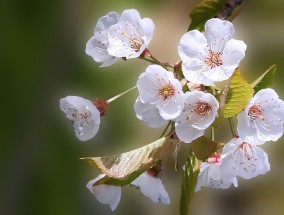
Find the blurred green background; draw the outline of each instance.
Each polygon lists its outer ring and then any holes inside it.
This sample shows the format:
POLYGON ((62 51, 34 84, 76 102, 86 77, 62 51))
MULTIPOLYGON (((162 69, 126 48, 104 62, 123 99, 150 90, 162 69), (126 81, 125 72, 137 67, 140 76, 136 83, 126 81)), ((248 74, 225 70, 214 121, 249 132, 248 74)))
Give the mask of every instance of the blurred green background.
MULTIPOLYGON (((156 140, 160 133, 160 129, 150 129, 135 117, 133 105, 138 93, 134 91, 110 105, 107 116, 103 118, 98 135, 88 142, 79 142, 74 135, 72 126, 59 109, 59 99, 68 95, 76 95, 91 99, 98 97, 107 99, 135 85, 137 78, 145 69, 147 64, 136 59, 125 62, 121 61, 110 67, 102 68, 84 53, 86 41, 91 37, 98 18, 111 11, 121 12, 125 9, 134 8, 140 11, 141 17, 151 17, 156 25, 155 34, 149 48, 155 56, 162 61, 174 63, 178 60, 177 47, 180 38, 185 32, 190 21, 188 17, 189 12, 198 1, 168 0, 145 1, 122 0, 118 1, 100 0, 67 1, 61 0, 38 1, 32 0, 9 0, 1 2, 0 20, 1 24, 1 62, 2 112, 0 158, 0 214, 7 215, 71 215, 79 214, 83 215, 130 214, 142 215, 162 214, 169 215, 178 214, 181 174, 181 170, 174 172, 171 159, 166 160, 163 181, 171 199, 171 205, 155 204, 141 195, 136 189, 127 187, 123 189, 121 202, 113 214, 106 205, 101 205, 89 192, 85 187, 86 182, 100 174, 78 158, 86 156, 110 155, 134 149, 156 140)), ((283 169, 284 159, 284 141, 283 137, 276 143, 268 143, 262 147, 268 152, 271 166, 271 171, 265 175, 249 180, 240 180, 238 189, 230 189, 225 191, 205 189, 195 195, 190 210, 190 214, 221 215, 284 215, 284 173, 283 169)), ((280 0, 270 1, 248 1, 244 9, 234 21, 236 32, 233 38, 243 40, 248 46, 246 57, 241 63, 241 68, 246 78, 251 82, 264 72, 269 66, 275 63, 278 67, 273 87, 284 100, 284 57, 284 2, 280 0)), ((217 140, 224 142, 229 141, 228 128, 218 129, 217 140)), ((183 151, 187 152, 187 147, 183 146, 183 151)), ((179 161, 184 163, 184 155, 179 161)))

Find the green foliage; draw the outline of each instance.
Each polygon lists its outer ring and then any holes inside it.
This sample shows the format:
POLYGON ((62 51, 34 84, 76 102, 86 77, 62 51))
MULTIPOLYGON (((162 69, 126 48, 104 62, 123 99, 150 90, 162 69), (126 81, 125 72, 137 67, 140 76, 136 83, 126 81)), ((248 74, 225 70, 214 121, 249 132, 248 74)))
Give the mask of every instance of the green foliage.
POLYGON ((192 152, 191 150, 190 152, 185 165, 183 178, 181 186, 180 206, 180 215, 186 215, 188 214, 189 206, 195 191, 195 187, 197 183, 198 176, 200 168, 200 161, 196 158, 192 152))
POLYGON ((204 0, 195 7, 190 14, 191 21, 191 25, 190 23, 188 30, 192 30, 196 29, 202 31, 204 30, 204 25, 206 21, 216 16, 221 10, 228 1, 229 0, 204 0))
POLYGON ((111 184, 119 186, 123 186, 129 183, 136 178, 146 170, 151 167, 159 161, 166 155, 174 149, 174 141, 166 137, 164 137, 156 141, 145 146, 129 152, 123 153, 119 155, 102 157, 87 157, 82 159, 87 161, 90 165, 94 167, 107 176, 95 183, 97 184, 111 184))
POLYGON ((264 73, 252 83, 251 82, 251 86, 254 90, 256 94, 259 90, 272 87, 272 84, 276 69, 276 65, 275 64, 271 66, 270 66, 268 70, 264 73))
POLYGON ((218 144, 210 139, 206 137, 202 136, 195 140, 191 143, 191 148, 194 153, 195 156, 200 160, 205 160, 213 154, 217 149, 218 144))
POLYGON ((239 69, 237 69, 232 76, 230 80, 229 90, 226 97, 224 113, 224 117, 227 118, 234 116, 241 112, 245 107, 247 103, 248 99, 250 99, 253 95, 254 91, 251 86, 243 77, 239 69))

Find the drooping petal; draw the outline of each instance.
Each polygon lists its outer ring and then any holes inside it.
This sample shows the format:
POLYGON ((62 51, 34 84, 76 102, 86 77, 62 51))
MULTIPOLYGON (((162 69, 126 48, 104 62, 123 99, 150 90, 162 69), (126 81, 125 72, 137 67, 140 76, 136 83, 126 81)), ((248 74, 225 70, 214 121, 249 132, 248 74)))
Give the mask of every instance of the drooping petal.
POLYGON ((166 121, 163 119, 159 113, 159 111, 156 107, 155 105, 147 103, 146 104, 141 102, 139 98, 139 96, 136 100, 134 107, 136 114, 137 118, 144 121, 147 125, 151 127, 156 128, 160 127, 164 125, 166 121))
POLYGON ((75 96, 68 96, 66 97, 61 99, 60 102, 60 108, 66 115, 66 117, 72 121, 75 133, 77 138, 82 141, 86 141, 94 137, 98 131, 100 122, 100 114, 98 110, 92 102, 81 97, 75 96))
POLYGON ((210 49, 211 50, 215 52, 222 52, 226 43, 230 40, 234 32, 234 28, 232 23, 228 21, 215 18, 208 20, 205 24, 205 36, 210 49))
POLYGON ((221 167, 223 174, 227 177, 239 176, 246 179, 249 179, 265 173, 270 170, 270 166, 268 160, 268 156, 262 149, 255 145, 244 142, 241 138, 236 138, 231 141, 224 147, 223 152, 224 156, 221 163, 221 167))
POLYGON ((198 176, 198 179, 195 191, 196 192, 200 191, 202 187, 210 187, 216 189, 227 189, 233 184, 236 188, 238 185, 237 178, 235 177, 229 178, 223 177, 223 175, 221 171, 220 170, 220 164, 210 164, 206 162, 202 162, 200 172, 198 176))
POLYGON ((93 186, 94 183, 105 176, 104 174, 100 174, 99 176, 92 180, 88 182, 86 186, 89 190, 96 198, 100 203, 109 205, 112 211, 114 211, 119 203, 121 196, 121 187, 114 186, 110 185, 106 185, 102 184, 101 185, 93 186))
POLYGON ((158 203, 156 202, 161 202, 164 204, 170 204, 170 199, 168 193, 167 193, 161 180, 159 177, 155 177, 146 172, 142 174, 130 184, 132 185, 140 189, 140 190, 146 197, 151 199, 153 202, 158 203))

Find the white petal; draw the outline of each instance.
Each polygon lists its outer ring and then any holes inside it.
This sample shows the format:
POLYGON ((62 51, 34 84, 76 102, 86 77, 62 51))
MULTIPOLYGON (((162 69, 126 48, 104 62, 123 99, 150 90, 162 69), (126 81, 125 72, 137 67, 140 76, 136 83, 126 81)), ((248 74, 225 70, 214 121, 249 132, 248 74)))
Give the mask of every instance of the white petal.
POLYGON ((204 134, 204 130, 199 130, 191 126, 190 126, 186 123, 179 123, 178 120, 175 124, 176 135, 177 135, 180 140, 186 143, 191 143, 191 142, 204 134))
POLYGON ((99 19, 95 28, 94 33, 102 31, 107 31, 109 28, 110 27, 118 22, 119 18, 119 14, 115 12, 112 12, 108 13, 108 14, 104 16, 99 19))
POLYGON ((143 18, 140 23, 144 33, 143 39, 147 45, 148 46, 152 38, 154 33, 155 25, 153 21, 151 19, 147 18, 143 18))
POLYGON ((155 105, 147 103, 145 104, 140 101, 139 96, 136 100, 134 107, 136 114, 137 118, 144 121, 147 125, 151 127, 156 128, 160 127, 164 125, 166 121, 160 116, 159 111, 156 107, 155 105))
POLYGON ((204 71, 204 77, 205 75, 208 79, 216 81, 220 81, 227 80, 232 74, 235 70, 237 68, 233 67, 230 68, 222 66, 217 66, 213 68, 208 70, 204 71))
POLYGON ((240 137, 243 138, 248 138, 246 139, 250 141, 248 142, 257 142, 258 138, 257 137, 257 129, 255 123, 251 122, 247 114, 247 112, 243 111, 237 115, 238 122, 237 126, 237 130, 240 137))
POLYGON ((140 27, 139 24, 140 26, 140 22, 141 18, 140 15, 138 11, 134 9, 127 9, 129 10, 124 10, 122 14, 121 15, 120 21, 126 20, 130 23, 134 24, 140 27))
POLYGON ((151 65, 147 67, 145 72, 140 75, 138 79, 137 84, 140 96, 141 101, 144 103, 149 103, 154 104, 158 102, 160 102, 164 99, 162 97, 158 96, 160 88, 169 81, 167 77, 167 71, 160 66, 156 65, 151 65))
POLYGON ((257 120, 256 124, 257 130, 257 138, 262 141, 277 141, 283 134, 283 121, 279 120, 277 117, 272 114, 266 114, 264 115, 265 119, 263 121, 257 120))
POLYGON ((283 134, 284 109, 284 101, 280 100, 274 90, 270 89, 263 89, 256 93, 253 98, 249 100, 248 104, 243 112, 238 115, 238 131, 241 137, 247 137, 251 139, 257 139, 261 141, 275 141, 279 139, 283 134), (254 106, 258 107, 261 112, 261 117, 251 118, 249 114, 250 110, 254 106))
POLYGON ((234 32, 234 28, 232 23, 228 21, 217 19, 219 18, 215 18, 208 20, 205 24, 205 36, 207 40, 210 50, 214 51, 215 52, 222 52, 225 44, 230 38, 231 40, 232 35, 234 32))
POLYGON ((133 185, 140 189, 140 190, 145 196, 149 198, 154 202, 156 203, 160 201, 161 202, 164 204, 170 204, 170 199, 164 187, 160 178, 151 176, 149 173, 146 172, 142 174, 136 179, 132 182, 131 181, 131 185, 133 185))
POLYGON ((152 23, 148 20, 142 21, 139 12, 133 9, 123 11, 118 23, 115 25, 111 26, 108 32, 108 36, 109 44, 108 49, 107 49, 110 54, 117 57, 136 58, 140 56, 142 52, 146 49, 151 39, 153 33, 149 32, 153 29, 152 23), (147 29, 145 33, 140 23, 147 29))
POLYGON ((86 186, 90 191, 96 198, 100 203, 109 205, 112 211, 114 211, 119 203, 121 196, 121 187, 114 186, 110 185, 106 185, 102 184, 102 185, 93 186, 94 183, 103 177, 104 177, 104 174, 101 174, 96 178, 88 182, 86 186))
POLYGON ((147 67, 146 72, 141 74, 138 79, 137 84, 140 96, 141 103, 146 103, 155 104, 159 111, 159 112, 163 119, 167 120, 176 118, 179 115, 183 108, 184 102, 184 96, 180 82, 176 79, 174 77, 172 73, 157 65, 151 65, 147 67), (167 98, 162 95, 160 91, 166 86, 170 85, 174 89, 174 93, 167 98))
POLYGON ((116 12, 111 12, 105 16, 101 17, 98 21, 94 31, 94 37, 90 38, 86 45, 86 54, 90 56, 97 62, 101 62, 103 63, 100 67, 105 67, 111 65, 117 61, 118 59, 108 53, 107 48, 109 44, 108 39, 108 30, 110 27, 118 22, 119 16, 116 12))
POLYGON ((195 190, 195 192, 198 192, 201 188, 202 187, 209 187, 217 189, 225 189, 229 188, 232 184, 236 187, 238 186, 237 179, 236 177, 228 178, 224 178, 222 173, 220 170, 220 164, 209 164, 206 162, 202 162, 200 172, 198 177, 198 181, 195 190))
POLYGON ((109 66, 116 62, 119 58, 117 58, 111 55, 107 52, 108 41, 107 40, 105 41, 99 37, 93 36, 95 37, 90 38, 86 45, 86 54, 90 56, 97 62, 101 62, 104 63, 100 66, 103 67, 109 66))
POLYGON ((208 51, 207 42, 203 34, 197 30, 192 30, 183 35, 178 46, 178 52, 183 62, 191 61, 193 59, 197 59, 201 61, 202 62, 207 55, 209 50, 208 51))
POLYGON ((100 114, 97 108, 92 103, 92 102, 81 97, 75 96, 68 96, 60 100, 60 108, 66 115, 66 117, 73 121, 73 125, 75 133, 77 138, 82 141, 86 141, 90 139, 95 136, 98 131, 100 122, 100 114))
POLYGON ((204 73, 204 71, 208 71, 207 66, 204 65, 204 62, 198 59, 192 59, 191 61, 187 61, 182 63, 182 70, 184 75, 187 80, 193 83, 206 85, 207 86, 211 86, 214 82, 215 81, 207 77, 204 73))
MULTIPOLYGON (((200 100, 203 101, 204 101, 210 105, 211 110, 209 115, 204 117, 203 118, 201 122, 197 124, 193 124, 192 126, 198 129, 202 129, 201 130, 208 128, 214 121, 217 115, 218 115, 217 112, 219 108, 219 104, 217 100, 213 95, 209 93, 205 93, 200 91, 201 95, 200 100)), ((200 92, 198 91, 197 91, 195 92, 200 92)))
POLYGON ((222 57, 224 67, 229 67, 231 66, 236 68, 239 66, 239 62, 245 57, 245 52, 247 47, 245 43, 243 41, 231 39, 227 42, 223 52, 222 57))
POLYGON ((224 175, 228 177, 236 176, 237 175, 246 179, 249 179, 265 173, 270 170, 270 167, 267 154, 260 148, 258 146, 254 145, 244 142, 241 139, 237 139, 229 142, 223 149, 223 153, 226 153, 221 163, 221 168, 224 175))
POLYGON ((162 118, 166 120, 170 120, 174 119, 179 116, 183 109, 184 105, 184 97, 182 92, 179 93, 181 94, 178 94, 172 98, 166 101, 163 101, 156 105, 156 106, 159 110, 159 112, 162 118))

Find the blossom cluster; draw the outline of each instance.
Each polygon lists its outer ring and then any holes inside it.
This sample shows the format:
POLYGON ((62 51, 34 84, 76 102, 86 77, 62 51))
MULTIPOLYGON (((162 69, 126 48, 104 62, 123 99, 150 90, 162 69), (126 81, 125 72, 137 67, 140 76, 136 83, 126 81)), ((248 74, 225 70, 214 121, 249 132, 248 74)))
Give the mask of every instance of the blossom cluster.
MULTIPOLYGON (((177 49, 181 59, 181 74, 178 74, 178 67, 173 67, 174 71, 169 70, 166 65, 154 60, 154 64, 148 66, 145 71, 138 76, 137 86, 139 93, 134 105, 134 109, 137 117, 150 127, 155 128, 163 126, 167 123, 173 123, 172 137, 177 139, 184 143, 189 143, 204 135, 205 130, 210 127, 217 117, 220 104, 212 91, 206 90, 215 83, 230 79, 245 55, 246 45, 243 41, 232 39, 234 28, 231 22, 214 18, 206 21, 204 34, 197 30, 189 31, 182 36, 177 49)), ((284 104, 273 89, 267 88, 258 91, 247 103, 246 107, 237 116, 238 121, 237 128, 238 135, 224 145, 223 149, 216 152, 209 158, 201 163, 200 172, 195 190, 198 191, 203 187, 226 189, 232 185, 238 186, 237 177, 249 179, 265 173, 270 170, 267 153, 258 146, 268 141, 277 141, 283 134, 284 104)), ((148 47, 154 33, 155 26, 152 20, 148 18, 141 19, 139 12, 133 9, 123 11, 121 15, 115 12, 111 12, 99 19, 95 28, 93 37, 87 43, 85 52, 97 62, 102 63, 101 67, 110 66, 121 58, 127 59, 151 57, 148 47)), ((60 108, 73 123, 76 136, 80 141, 85 141, 94 137, 98 131, 101 117, 105 114, 105 109, 112 100, 104 102, 92 101, 76 96, 68 96, 60 100, 60 108)), ((130 183, 139 189, 143 194, 154 202, 170 203, 169 197, 160 179, 160 170, 152 167, 130 183)), ((112 211, 116 208, 120 200, 121 194, 121 188, 116 186, 101 184, 93 186, 100 179, 105 175, 101 175, 87 183, 87 187, 101 203, 109 204, 112 211)))

